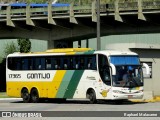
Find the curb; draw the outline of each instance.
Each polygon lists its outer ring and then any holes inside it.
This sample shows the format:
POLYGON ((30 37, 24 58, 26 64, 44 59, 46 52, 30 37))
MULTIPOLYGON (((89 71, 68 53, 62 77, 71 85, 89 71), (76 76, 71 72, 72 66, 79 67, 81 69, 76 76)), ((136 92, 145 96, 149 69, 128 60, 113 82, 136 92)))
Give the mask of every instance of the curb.
POLYGON ((160 96, 155 96, 154 99, 158 102, 160 102, 160 96))
POLYGON ((144 100, 146 99, 142 100, 131 100, 129 101, 136 102, 148 102, 152 103, 156 102, 160 102, 160 99, 159 99, 155 98, 157 99, 152 99, 144 100))

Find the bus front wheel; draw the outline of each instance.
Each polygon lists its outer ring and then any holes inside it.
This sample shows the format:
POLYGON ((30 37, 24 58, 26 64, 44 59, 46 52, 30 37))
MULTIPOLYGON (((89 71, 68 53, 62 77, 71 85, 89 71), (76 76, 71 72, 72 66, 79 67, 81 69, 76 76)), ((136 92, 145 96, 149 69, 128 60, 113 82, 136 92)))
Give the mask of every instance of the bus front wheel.
POLYGON ((40 102, 39 101, 39 94, 37 89, 35 88, 34 87, 31 91, 31 102, 36 103, 40 102))
POLYGON ((28 89, 24 88, 21 93, 21 97, 22 97, 24 103, 29 103, 30 101, 30 95, 28 91, 28 89))
POLYGON ((96 97, 95 91, 94 90, 90 90, 89 95, 89 99, 91 104, 93 104, 97 102, 96 97))

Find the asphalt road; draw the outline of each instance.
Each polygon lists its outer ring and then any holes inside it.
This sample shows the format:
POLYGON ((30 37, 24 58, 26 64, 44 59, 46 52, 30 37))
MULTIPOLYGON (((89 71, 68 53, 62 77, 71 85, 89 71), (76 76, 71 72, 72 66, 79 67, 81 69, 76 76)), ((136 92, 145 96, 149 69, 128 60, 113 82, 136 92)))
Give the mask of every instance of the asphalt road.
MULTIPOLYGON (((107 115, 102 114, 103 117, 96 117, 96 114, 101 114, 101 111, 105 111, 109 116, 117 115, 117 112, 115 111, 127 111, 127 116, 132 116, 137 114, 134 114, 134 113, 138 113, 138 114, 142 112, 147 111, 146 114, 149 110, 151 113, 151 114, 155 114, 157 113, 152 111, 160 111, 160 102, 150 103, 141 103, 125 102, 122 104, 116 104, 115 102, 111 101, 106 102, 102 101, 101 101, 97 104, 89 104, 89 102, 85 100, 67 100, 69 101, 59 103, 59 101, 47 101, 39 103, 23 103, 21 99, 15 100, 16 99, 12 100, 0 100, 0 110, 1 112, 8 111, 17 112, 15 111, 22 113, 27 111, 28 112, 43 112, 48 113, 45 111, 50 111, 49 115, 50 114, 54 115, 53 114, 52 112, 59 111, 82 111, 78 113, 72 112, 68 112, 64 115, 65 114, 61 112, 64 116, 67 114, 71 114, 66 116, 70 116, 68 117, 58 117, 55 115, 54 119, 63 120, 88 120, 99 120, 103 119, 104 120, 108 119, 115 120, 130 120, 135 119, 139 120, 139 115, 135 117, 118 116, 114 117, 107 117, 107 115), (85 115, 86 111, 92 111, 87 117, 85 115), (73 117, 74 115, 72 114, 77 114, 77 117, 73 117), (85 117, 83 117, 83 113, 84 115, 85 117), (132 113, 133 111, 133 114, 130 114, 132 113)), ((27 118, 27 120, 51 120, 53 119, 52 117, 44 118, 48 116, 46 116, 42 118, 27 118)), ((160 119, 160 117, 140 117, 140 119, 149 120, 154 119, 152 120, 156 120, 160 119)), ((8 120, 9 118, 0 118, 0 120, 8 120)), ((14 118, 10 118, 16 120, 19 119, 23 119, 18 117, 14 118)))

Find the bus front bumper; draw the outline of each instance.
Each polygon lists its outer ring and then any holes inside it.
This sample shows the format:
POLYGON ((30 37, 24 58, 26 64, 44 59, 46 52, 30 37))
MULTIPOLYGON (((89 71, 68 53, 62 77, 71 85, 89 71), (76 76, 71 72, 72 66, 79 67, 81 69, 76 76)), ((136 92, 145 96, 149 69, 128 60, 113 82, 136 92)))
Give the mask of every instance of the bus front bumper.
POLYGON ((113 100, 126 99, 142 99, 143 97, 143 93, 140 93, 136 94, 113 94, 112 98, 113 100))

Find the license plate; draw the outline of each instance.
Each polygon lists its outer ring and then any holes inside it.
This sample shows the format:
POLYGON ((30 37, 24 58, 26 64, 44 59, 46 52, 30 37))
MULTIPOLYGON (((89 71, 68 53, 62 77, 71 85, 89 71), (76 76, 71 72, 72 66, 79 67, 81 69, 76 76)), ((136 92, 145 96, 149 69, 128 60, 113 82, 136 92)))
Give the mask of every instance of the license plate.
POLYGON ((132 95, 128 95, 128 99, 132 99, 134 97, 132 95))

